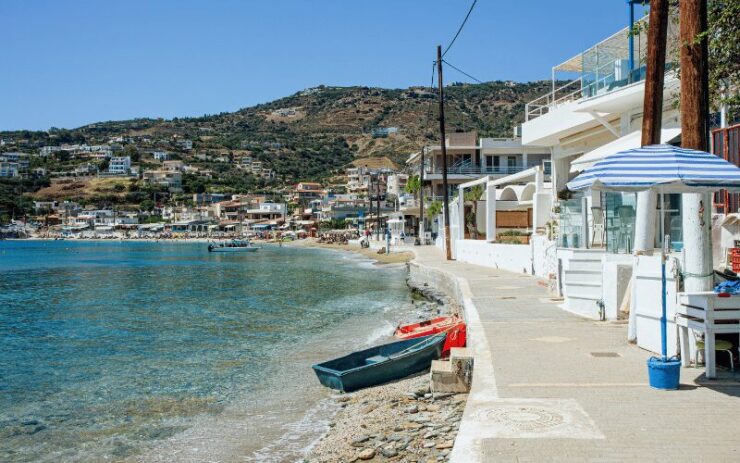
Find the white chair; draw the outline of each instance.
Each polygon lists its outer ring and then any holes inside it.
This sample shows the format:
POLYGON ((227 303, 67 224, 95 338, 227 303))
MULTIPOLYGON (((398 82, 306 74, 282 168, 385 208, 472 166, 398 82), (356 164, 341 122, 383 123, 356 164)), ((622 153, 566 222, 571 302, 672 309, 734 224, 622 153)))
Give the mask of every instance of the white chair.
POLYGON ((604 213, 603 208, 599 207, 591 207, 592 215, 592 231, 591 242, 592 246, 596 245, 595 239, 598 234, 599 239, 598 244, 601 247, 603 247, 605 243, 605 217, 604 213))

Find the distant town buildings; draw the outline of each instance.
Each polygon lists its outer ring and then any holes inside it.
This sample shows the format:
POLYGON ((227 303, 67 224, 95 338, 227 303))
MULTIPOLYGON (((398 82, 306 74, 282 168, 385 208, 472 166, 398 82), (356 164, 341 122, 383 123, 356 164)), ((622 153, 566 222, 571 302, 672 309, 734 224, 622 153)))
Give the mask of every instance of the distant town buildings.
POLYGON ((131 159, 128 155, 123 157, 112 157, 109 162, 108 171, 110 174, 121 175, 125 175, 130 173, 131 167, 131 159))
POLYGON ((169 158, 169 154, 167 151, 157 150, 152 153, 153 158, 158 161, 167 161, 169 158))
POLYGON ((174 192, 176 191, 180 191, 182 186, 182 173, 175 170, 148 170, 143 172, 142 180, 148 185, 153 185, 165 187, 174 192))

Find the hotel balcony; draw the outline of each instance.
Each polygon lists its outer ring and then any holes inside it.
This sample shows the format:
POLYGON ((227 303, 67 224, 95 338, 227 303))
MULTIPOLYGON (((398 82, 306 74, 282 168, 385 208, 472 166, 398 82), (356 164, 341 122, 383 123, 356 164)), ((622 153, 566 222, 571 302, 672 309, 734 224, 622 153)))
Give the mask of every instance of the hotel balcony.
MULTIPOLYGON (((484 166, 469 166, 451 166, 447 168, 448 176, 463 177, 467 178, 474 177, 478 177, 487 175, 496 176, 504 176, 520 172, 533 166, 518 166, 506 167, 484 166)), ((427 167, 425 170, 425 180, 430 180, 441 179, 443 170, 441 167, 427 167)))
MULTIPOLYGON (((646 71, 647 18, 635 24, 635 33, 631 34, 628 26, 599 43, 552 68, 552 86, 549 92, 527 103, 525 107, 525 121, 522 126, 522 143, 526 145, 555 146, 559 140, 594 126, 611 124, 617 116, 641 107, 644 96, 644 82, 646 71)), ((674 63, 666 61, 665 98, 668 102, 677 90, 679 84, 674 71, 674 63)), ((677 21, 669 20, 666 60, 673 59, 676 55, 675 48, 679 42, 677 21)))

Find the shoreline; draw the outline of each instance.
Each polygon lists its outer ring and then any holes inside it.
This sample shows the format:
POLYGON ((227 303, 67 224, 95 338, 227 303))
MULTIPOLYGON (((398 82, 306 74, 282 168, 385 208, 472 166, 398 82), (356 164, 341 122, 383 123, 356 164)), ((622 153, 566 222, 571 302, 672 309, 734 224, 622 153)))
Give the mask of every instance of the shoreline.
POLYGON ((393 252, 389 254, 378 254, 377 249, 368 248, 364 248, 351 244, 334 244, 318 243, 315 238, 307 238, 300 240, 283 242, 283 246, 294 247, 307 247, 349 252, 357 254, 370 259, 374 260, 376 265, 395 264, 405 264, 412 261, 416 255, 411 251, 393 252))
MULTIPOLYGON (((310 446, 304 462, 329 463, 368 461, 389 462, 394 461, 413 462, 444 461, 448 460, 457 436, 469 393, 431 393, 429 372, 423 372, 400 380, 346 394, 333 395, 334 402, 339 408, 329 423, 329 430, 310 446)), ((421 296, 420 305, 430 307, 424 317, 454 314, 459 314, 461 308, 450 296, 430 286, 425 282, 415 281, 409 273, 406 282, 410 291, 421 296)))

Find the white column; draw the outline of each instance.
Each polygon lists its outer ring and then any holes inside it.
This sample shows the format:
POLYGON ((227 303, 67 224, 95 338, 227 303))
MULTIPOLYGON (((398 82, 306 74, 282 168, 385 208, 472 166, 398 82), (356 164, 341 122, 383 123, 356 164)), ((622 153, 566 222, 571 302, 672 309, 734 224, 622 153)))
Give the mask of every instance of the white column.
POLYGON ((458 187, 458 204, 459 210, 458 214, 459 218, 458 239, 463 240, 464 238, 466 224, 466 220, 464 212, 465 207, 464 194, 464 187, 458 187))
POLYGON ((486 186, 486 241, 491 242, 496 242, 496 210, 497 206, 496 201, 496 187, 489 182, 486 186))
POLYGON ((568 181, 570 165, 567 159, 557 159, 554 157, 551 158, 553 183, 553 194, 556 198, 559 192, 565 189, 568 181))
POLYGON ((640 254, 651 255, 654 249, 655 231, 655 213, 657 205, 657 192, 650 190, 639 192, 637 196, 637 204, 635 228, 635 235, 633 248, 634 254, 640 254))
POLYGON ((544 174, 542 166, 541 165, 536 167, 535 172, 535 179, 536 193, 540 192, 542 189, 544 185, 544 174))
POLYGON ((683 244, 685 260, 684 265, 684 287, 686 292, 711 291, 713 286, 713 269, 711 235, 711 217, 710 210, 712 202, 709 194, 690 193, 682 195, 682 214, 683 244))
POLYGON ((588 216, 589 218, 588 209, 588 196, 581 197, 581 204, 582 212, 581 210, 582 220, 581 229, 582 235, 582 239, 580 245, 581 248, 589 248, 589 240, 590 236, 589 233, 588 216))
POLYGON ((522 170, 526 169, 527 167, 527 161, 528 159, 527 154, 525 151, 522 155, 522 170))

